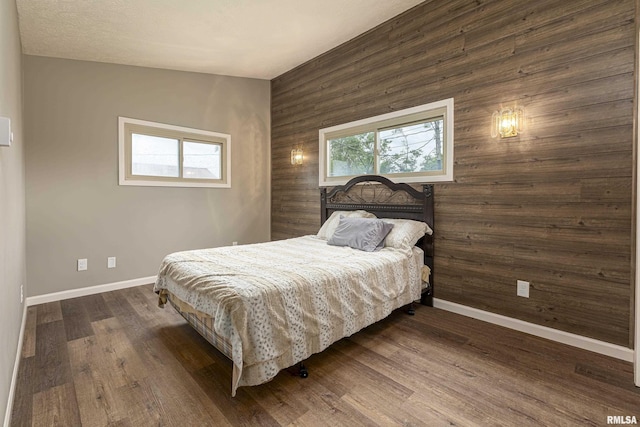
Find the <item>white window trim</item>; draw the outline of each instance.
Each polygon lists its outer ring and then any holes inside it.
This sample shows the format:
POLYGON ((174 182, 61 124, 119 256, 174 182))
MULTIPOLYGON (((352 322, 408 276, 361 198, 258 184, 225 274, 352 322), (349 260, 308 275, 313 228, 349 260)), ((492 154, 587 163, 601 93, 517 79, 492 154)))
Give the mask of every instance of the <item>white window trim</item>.
POLYGON ((398 118, 409 115, 444 108, 446 112, 444 115, 445 137, 445 148, 446 152, 444 173, 440 175, 420 176, 404 176, 400 178, 394 174, 381 174, 385 177, 407 183, 417 183, 446 182, 453 181, 454 137, 454 102, 453 98, 438 101, 372 117, 326 128, 320 129, 319 134, 319 187, 342 185, 346 184, 353 176, 327 178, 327 152, 326 135, 330 134, 343 130, 386 120, 398 118))
POLYGON ((128 186, 183 187, 229 188, 231 188, 231 136, 227 134, 160 123, 118 116, 118 123, 119 161, 119 185, 128 186), (127 166, 125 152, 126 149, 125 126, 127 124, 139 125, 163 129, 224 139, 226 151, 226 182, 222 183, 218 182, 213 183, 197 182, 190 182, 186 180, 176 181, 151 180, 126 178, 126 170, 127 166))

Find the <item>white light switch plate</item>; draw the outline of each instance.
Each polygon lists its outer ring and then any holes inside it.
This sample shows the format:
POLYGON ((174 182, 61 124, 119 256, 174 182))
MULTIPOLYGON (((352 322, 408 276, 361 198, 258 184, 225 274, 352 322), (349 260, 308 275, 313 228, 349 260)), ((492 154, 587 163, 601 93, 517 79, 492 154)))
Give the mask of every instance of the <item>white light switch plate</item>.
POLYGON ((11 124, 10 119, 6 117, 0 117, 0 146, 5 146, 10 147, 12 139, 11 124))

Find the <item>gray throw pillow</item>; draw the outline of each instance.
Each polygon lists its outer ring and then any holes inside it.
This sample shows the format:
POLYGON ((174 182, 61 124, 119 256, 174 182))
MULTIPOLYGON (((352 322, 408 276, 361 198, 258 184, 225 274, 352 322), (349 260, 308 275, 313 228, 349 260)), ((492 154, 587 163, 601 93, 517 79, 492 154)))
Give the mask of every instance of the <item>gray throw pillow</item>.
POLYGON ((341 217, 337 227, 327 243, 336 246, 348 246, 355 249, 372 252, 383 247, 384 240, 393 227, 393 224, 388 223, 376 218, 363 218, 341 217))

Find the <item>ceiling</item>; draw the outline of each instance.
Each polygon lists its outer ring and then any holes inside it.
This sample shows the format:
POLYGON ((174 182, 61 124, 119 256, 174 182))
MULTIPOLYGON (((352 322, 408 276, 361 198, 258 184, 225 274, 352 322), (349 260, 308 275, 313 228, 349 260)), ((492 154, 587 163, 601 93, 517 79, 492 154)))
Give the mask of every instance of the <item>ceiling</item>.
POLYGON ((189 71, 264 79, 271 79, 343 43, 414 6, 423 0, 16 0, 23 54, 189 71))

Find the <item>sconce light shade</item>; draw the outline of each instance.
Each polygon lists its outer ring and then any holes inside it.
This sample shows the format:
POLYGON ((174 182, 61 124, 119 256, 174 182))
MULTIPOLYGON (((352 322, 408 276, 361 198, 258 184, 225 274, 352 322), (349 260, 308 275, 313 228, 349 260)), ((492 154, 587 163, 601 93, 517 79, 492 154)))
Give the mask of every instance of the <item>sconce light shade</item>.
POLYGON ((510 108, 506 107, 494 112, 492 116, 491 136, 495 138, 499 135, 503 138, 516 136, 523 130, 524 118, 524 107, 518 107, 510 108))
POLYGON ((295 148, 291 150, 291 164, 294 165, 302 165, 304 157, 302 148, 295 148))

